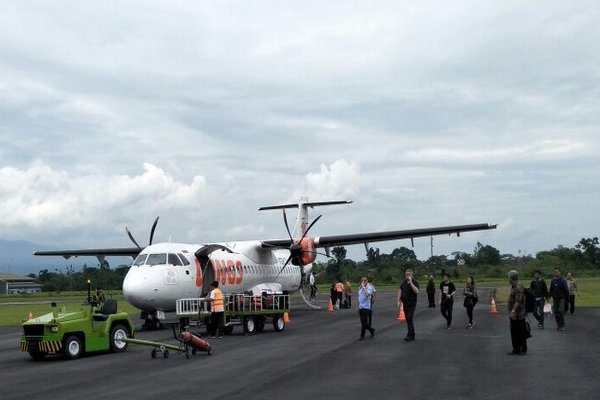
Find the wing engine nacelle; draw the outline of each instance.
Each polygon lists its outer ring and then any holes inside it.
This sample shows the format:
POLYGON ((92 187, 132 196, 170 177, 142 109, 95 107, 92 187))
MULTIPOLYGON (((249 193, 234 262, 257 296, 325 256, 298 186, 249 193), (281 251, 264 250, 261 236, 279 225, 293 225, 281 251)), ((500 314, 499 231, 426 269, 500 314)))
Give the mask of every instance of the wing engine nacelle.
POLYGON ((296 253, 292 259, 292 265, 303 266, 309 264, 315 261, 317 254, 313 238, 309 237, 304 237, 299 243, 294 246, 295 248, 291 251, 296 253))

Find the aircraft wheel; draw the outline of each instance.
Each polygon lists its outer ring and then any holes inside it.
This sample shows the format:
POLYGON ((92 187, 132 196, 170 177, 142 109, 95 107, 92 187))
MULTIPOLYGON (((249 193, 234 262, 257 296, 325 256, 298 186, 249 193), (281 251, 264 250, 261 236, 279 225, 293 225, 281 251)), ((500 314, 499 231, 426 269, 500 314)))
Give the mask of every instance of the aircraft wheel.
POLYGON ((256 333, 256 326, 254 317, 250 316, 249 317, 245 317, 243 322, 244 330, 245 333, 251 335, 255 333, 256 333))
POLYGON ((285 323, 283 317, 280 315, 278 315, 273 317, 273 325, 274 329, 276 332, 280 332, 284 330, 285 326, 285 323))
POLYGON ((123 341, 123 339, 128 337, 129 333, 128 328, 121 324, 117 324, 111 328, 110 335, 110 348, 112 352, 122 352, 126 350, 128 346, 127 342, 123 341))
POLYGON ((156 349, 152 349, 151 354, 151 356, 154 360, 157 356, 157 352, 156 349))
POLYGON ((71 335, 66 338, 64 342, 64 353, 67 359, 76 359, 80 357, 83 352, 83 348, 82 343, 79 337, 74 335, 71 335))
POLYGON ((163 352, 163 356, 166 360, 169 356, 169 352, 166 348, 163 352))

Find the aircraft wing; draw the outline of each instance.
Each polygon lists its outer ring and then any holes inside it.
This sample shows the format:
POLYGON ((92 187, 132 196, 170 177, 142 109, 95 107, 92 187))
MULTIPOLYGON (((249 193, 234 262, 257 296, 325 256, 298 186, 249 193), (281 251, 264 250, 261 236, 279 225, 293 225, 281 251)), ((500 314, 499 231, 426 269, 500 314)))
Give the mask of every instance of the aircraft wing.
POLYGON ((35 251, 32 255, 41 256, 61 256, 68 260, 70 257, 87 256, 103 257, 110 256, 127 256, 136 257, 144 248, 132 247, 129 248, 108 248, 92 249, 70 250, 53 250, 35 251))
POLYGON ((316 247, 330 247, 382 241, 386 241, 400 239, 410 239, 418 237, 423 237, 447 234, 457 234, 458 237, 461 232, 468 232, 473 231, 495 229, 498 225, 488 224, 475 224, 415 229, 365 233, 325 236, 315 237, 314 242, 316 247))
MULTIPOLYGON (((322 247, 326 248, 349 245, 401 239, 412 239, 418 237, 423 237, 448 234, 448 235, 455 234, 460 235, 460 233, 473 231, 495 229, 498 225, 484 223, 482 224, 477 224, 437 227, 416 229, 352 234, 348 234, 328 236, 320 236, 314 238, 314 243, 316 247, 322 247)), ((293 242, 289 239, 274 239, 270 240, 264 240, 261 242, 263 247, 269 247, 288 248, 293 242)))

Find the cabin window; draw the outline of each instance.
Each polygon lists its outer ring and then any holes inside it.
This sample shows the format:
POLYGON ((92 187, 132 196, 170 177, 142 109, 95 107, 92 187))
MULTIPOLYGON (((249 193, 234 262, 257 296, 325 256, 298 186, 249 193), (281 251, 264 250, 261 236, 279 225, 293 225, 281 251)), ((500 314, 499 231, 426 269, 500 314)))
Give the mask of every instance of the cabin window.
POLYGON ((166 262, 167 254, 163 253, 159 254, 149 254, 145 265, 149 265, 154 266, 152 265, 166 264, 166 262))
POLYGON ((176 266, 180 266, 182 265, 181 261, 177 255, 175 254, 170 253, 169 255, 168 253, 168 264, 170 264, 176 266))
POLYGON ((186 266, 190 264, 188 260, 183 254, 179 253, 178 255, 182 262, 182 265, 186 266))
POLYGON ((138 255, 133 263, 133 266, 137 266, 144 265, 148 255, 146 254, 142 254, 138 255))

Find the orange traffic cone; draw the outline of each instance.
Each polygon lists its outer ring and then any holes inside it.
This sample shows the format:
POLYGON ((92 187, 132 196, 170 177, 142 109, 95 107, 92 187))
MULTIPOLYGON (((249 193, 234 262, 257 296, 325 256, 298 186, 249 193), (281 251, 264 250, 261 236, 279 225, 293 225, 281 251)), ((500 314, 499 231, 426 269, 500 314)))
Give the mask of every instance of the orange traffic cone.
POLYGON ((28 316, 28 319, 31 320, 33 319, 33 315, 31 311, 30 312, 28 316))
POLYGON ((401 321, 401 322, 406 320, 405 315, 403 308, 403 304, 401 302, 400 304, 400 308, 397 320, 401 321))
POLYGON ((491 303, 489 311, 490 314, 498 314, 498 310, 497 312, 495 301, 493 297, 492 296, 491 303))
POLYGON ((329 312, 333 312, 334 310, 333 305, 331 300, 330 298, 328 310, 329 312))
POLYGON ((287 312, 286 311, 283 315, 283 320, 285 324, 287 324, 291 321, 290 320, 289 316, 287 312))

